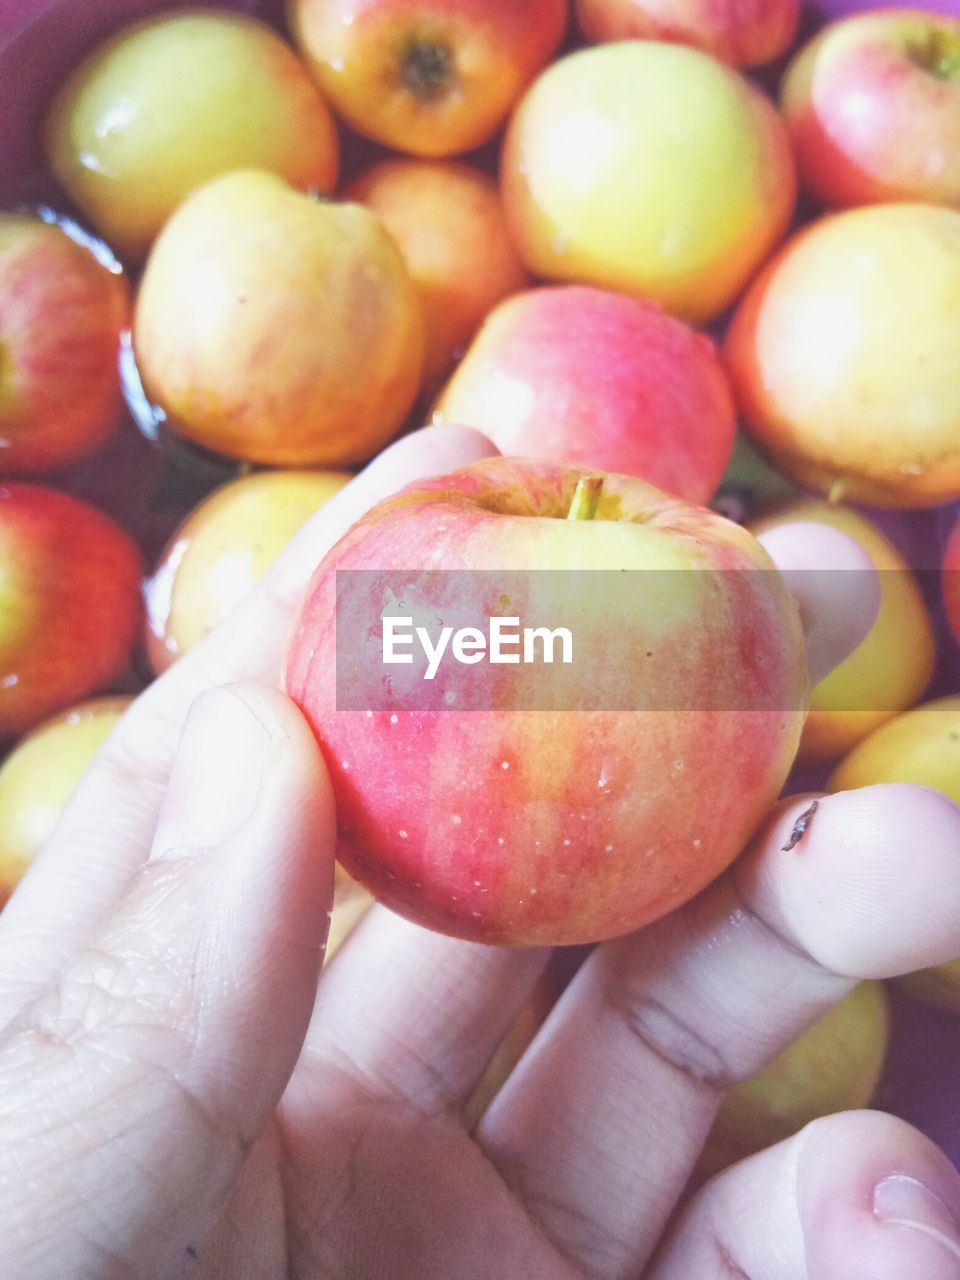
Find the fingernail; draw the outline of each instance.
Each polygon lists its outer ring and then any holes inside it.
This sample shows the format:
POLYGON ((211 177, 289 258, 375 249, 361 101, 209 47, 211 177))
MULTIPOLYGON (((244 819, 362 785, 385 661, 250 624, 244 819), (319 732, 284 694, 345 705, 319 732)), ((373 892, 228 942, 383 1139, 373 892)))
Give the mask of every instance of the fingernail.
POLYGON ((960 1261, 960 1224, 956 1215, 942 1198, 912 1176, 897 1174, 886 1178, 877 1185, 874 1195, 874 1215, 880 1222, 911 1228, 937 1240, 956 1258, 960 1261))
POLYGON ((152 857, 173 857, 180 853, 219 846, 231 839, 246 824, 257 806, 274 739, 246 701, 229 687, 204 693, 193 704, 184 727, 158 825, 152 857))

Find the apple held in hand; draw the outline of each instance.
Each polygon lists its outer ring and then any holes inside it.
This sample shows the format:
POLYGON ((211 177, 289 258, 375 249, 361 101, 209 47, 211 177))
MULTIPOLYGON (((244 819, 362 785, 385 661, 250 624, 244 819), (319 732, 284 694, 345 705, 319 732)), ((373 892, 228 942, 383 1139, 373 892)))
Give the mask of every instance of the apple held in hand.
POLYGON ((120 333, 129 321, 129 297, 125 279, 99 262, 89 250, 74 242, 62 229, 33 217, 0 212, 0 475, 46 472, 79 460, 103 446, 120 423, 121 402, 118 363, 120 333))
POLYGON ((441 932, 491 943, 558 945, 598 940, 635 929, 687 900, 733 861, 779 791, 795 755, 806 706, 807 674, 796 608, 766 554, 747 532, 708 511, 688 506, 629 476, 597 477, 546 463, 498 458, 416 486, 371 510, 320 565, 306 594, 288 656, 286 688, 306 713, 324 750, 337 794, 340 858, 347 871, 396 911, 441 932), (394 675, 413 668, 377 666, 382 604, 392 582, 410 608, 432 620, 500 615, 505 607, 522 618, 532 615, 541 587, 575 618, 576 652, 586 654, 559 709, 548 665, 475 665, 487 709, 452 710, 450 672, 446 669, 427 710, 393 708, 394 675), (338 653, 348 655, 342 673, 360 672, 381 699, 376 709, 339 709, 338 653), (373 616, 338 594, 339 583, 372 580, 373 616), (626 689, 629 708, 610 710, 626 689))
POLYGON ((726 339, 725 358, 745 421, 758 443, 800 484, 853 502, 906 507, 936 506, 960 495, 960 212, 929 204, 896 204, 855 209, 820 220, 793 238, 753 283, 737 309, 726 339))
POLYGON ((729 306, 787 229, 795 201, 794 165, 785 127, 768 99, 736 72, 696 50, 659 42, 626 41, 579 51, 556 62, 535 81, 516 110, 507 132, 502 164, 503 201, 521 253, 530 271, 551 280, 585 282, 649 298, 685 319, 705 323, 729 306))
POLYGON ((712 0, 575 0, 578 24, 589 42, 602 42, 635 39, 671 41, 693 46, 735 66, 753 67, 775 59, 789 48, 796 33, 800 11, 800 0, 725 0, 721 5, 712 0))
POLYGON ((26 730, 46 716, 102 688, 122 672, 131 655, 140 625, 140 558, 133 540, 106 516, 88 504, 51 489, 23 484, 0 485, 0 738, 8 738, 26 730))
POLYGON ((730 456, 735 432, 735 411, 728 382, 710 339, 698 334, 651 303, 585 286, 534 289, 505 301, 490 314, 435 406, 434 419, 473 426, 484 432, 504 455, 544 458, 551 461, 635 475, 689 501, 706 504, 716 490, 730 456))
POLYGON ((424 381, 432 389, 447 372, 490 309, 503 298, 528 284, 528 277, 510 237, 497 185, 487 174, 460 163, 393 158, 374 166, 349 185, 344 197, 365 205, 380 219, 400 247, 423 306, 426 341, 424 381))
POLYGON ((153 668, 158 675, 197 644, 234 610, 269 568, 303 524, 350 479, 349 473, 313 471, 265 471, 231 481, 207 497, 189 514, 170 539, 144 589, 146 608, 146 651, 153 668))
POLYGON ((918 584, 905 559, 889 539, 867 518, 839 504, 802 500, 780 508, 750 525, 756 536, 783 525, 804 522, 826 524, 848 535, 866 552, 879 574, 881 597, 877 619, 859 646, 838 666, 814 686, 811 696, 811 711, 804 728, 798 757, 804 763, 834 762, 885 721, 917 703, 933 674, 936 644, 933 627, 918 584))
POLYGON ((790 66, 782 87, 782 105, 794 145, 802 184, 820 201, 835 208, 906 199, 955 205, 960 203, 960 21, 941 14, 905 8, 854 15, 823 30, 801 52, 790 66))
POLYGON ((329 191, 336 182, 338 146, 333 118, 301 63, 288 45, 266 25, 246 16, 208 8, 185 13, 165 14, 128 27, 94 50, 73 72, 53 102, 45 127, 45 150, 55 176, 119 254, 142 260, 166 219, 193 189, 233 169, 262 168, 276 173, 297 188, 329 191))
POLYGON ((130 698, 108 697, 85 702, 36 728, 17 745, 0 767, 0 906, 9 897, 41 847, 54 831, 65 807, 100 746, 130 703, 130 698))
POLYGON ((357 131, 399 150, 425 157, 446 157, 471 150, 491 138, 528 82, 549 60, 564 34, 567 14, 564 0, 413 0, 290 0, 288 9, 291 31, 319 85, 338 113, 357 131))
POLYGON ((360 205, 314 201, 268 173, 239 171, 213 181, 188 199, 167 223, 147 263, 135 313, 134 346, 145 389, 184 437, 226 455, 274 465, 342 465, 363 462, 385 445, 404 420, 419 390, 423 356, 423 325, 419 300, 395 242, 371 213, 360 205))

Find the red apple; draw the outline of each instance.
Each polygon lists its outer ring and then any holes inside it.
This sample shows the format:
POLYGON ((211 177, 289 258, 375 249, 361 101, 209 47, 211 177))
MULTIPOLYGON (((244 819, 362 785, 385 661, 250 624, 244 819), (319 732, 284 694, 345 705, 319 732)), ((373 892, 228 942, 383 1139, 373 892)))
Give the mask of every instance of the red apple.
POLYGON ((118 363, 120 332, 129 323, 129 297, 124 277, 99 262, 91 251, 72 240, 62 229, 33 217, 0 212, 0 474, 36 473, 59 468, 93 453, 106 443, 122 419, 118 363))
POLYGON ((943 565, 943 594, 947 617, 954 635, 960 645, 960 521, 955 526, 945 551, 943 565))
POLYGON ((46 716, 109 685, 124 670, 133 649, 140 625, 140 556, 132 539, 105 515, 84 502, 48 488, 21 484, 0 485, 0 739, 21 733, 46 716))
POLYGON ((957 205, 960 201, 960 20, 921 10, 904 9, 857 14, 826 28, 803 49, 788 69, 782 88, 782 105, 795 148, 801 180, 811 193, 828 206, 843 207, 888 201, 915 200, 957 205))
POLYGON ((502 454, 542 458, 561 463, 635 475, 692 502, 705 504, 715 492, 730 457, 735 431, 735 413, 730 389, 712 343, 651 303, 587 287, 558 287, 527 291, 500 304, 489 316, 436 404, 434 419, 475 426, 489 436, 502 454))
POLYGON ((394 148, 425 157, 444 157, 471 150, 492 137, 529 81, 549 60, 564 34, 567 15, 565 0, 415 0, 289 0, 289 18, 293 35, 327 99, 353 128, 394 148))
POLYGON ((43 844, 53 832, 72 794, 102 743, 131 702, 129 697, 106 697, 85 702, 35 728, 15 748, 0 767, 0 906, 6 901, 43 844))
POLYGON ((694 46, 732 65, 746 67, 759 65, 778 57, 790 47, 796 32, 800 11, 800 0, 725 0, 720 5, 714 0, 576 0, 576 15, 582 31, 590 42, 601 42, 634 39, 670 41, 694 46))
POLYGON ((325 753, 337 793, 340 856, 346 870, 392 909, 438 931, 489 943, 562 944, 597 940, 633 930, 689 899, 735 858, 779 791, 796 752, 809 688, 796 608, 766 554, 746 530, 629 477, 593 474, 534 461, 496 458, 411 488, 376 507, 345 536, 319 567, 306 593, 288 656, 286 687, 308 716, 325 753), (442 668, 426 702, 418 667, 383 665, 382 617, 391 597, 434 626, 469 618, 478 629, 501 617, 570 619, 571 641, 566 690, 557 683, 558 666, 483 663, 471 703, 453 663, 442 668))

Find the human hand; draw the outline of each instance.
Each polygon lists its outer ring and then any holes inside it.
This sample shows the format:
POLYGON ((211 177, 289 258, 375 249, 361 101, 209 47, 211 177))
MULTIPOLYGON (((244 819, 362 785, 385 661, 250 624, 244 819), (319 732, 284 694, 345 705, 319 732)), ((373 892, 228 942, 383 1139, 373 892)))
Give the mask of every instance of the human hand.
MULTIPOLYGON (((960 814, 947 800, 917 787, 881 787, 825 798, 803 841, 789 853, 782 848, 806 799, 784 803, 737 865, 695 901, 653 927, 595 949, 472 1136, 459 1123, 460 1108, 550 959, 545 951, 502 951, 435 936, 376 908, 317 983, 332 891, 334 809, 320 754, 297 710, 272 687, 303 581, 325 549, 371 502, 420 475, 453 469, 491 451, 481 436, 447 427, 400 441, 323 510, 235 617, 143 694, 103 750, 54 837, 0 918, 0 1249, 4 1273, 37 1280, 296 1277, 325 1278, 638 1277, 654 1280, 849 1280, 852 1257, 863 1280, 960 1276, 960 1179, 922 1136, 890 1117, 860 1113, 831 1119, 721 1175, 674 1215, 724 1087, 756 1070, 859 979, 900 973, 960 955, 960 814)), ((843 614, 822 589, 803 602, 814 670, 822 675, 861 635, 869 601, 843 614)), ((834 537, 780 530, 768 549, 784 567, 846 553, 834 537)))

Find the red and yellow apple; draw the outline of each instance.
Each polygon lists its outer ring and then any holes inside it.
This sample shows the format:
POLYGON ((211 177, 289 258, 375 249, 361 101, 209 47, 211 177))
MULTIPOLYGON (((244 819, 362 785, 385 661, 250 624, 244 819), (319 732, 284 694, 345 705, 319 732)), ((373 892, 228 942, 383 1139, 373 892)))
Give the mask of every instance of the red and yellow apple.
POLYGON ((528 277, 510 237, 496 183, 487 174, 460 163, 399 158, 383 161, 359 176, 345 191, 345 198, 365 205, 378 217, 399 245, 422 303, 425 328, 425 383, 432 388, 443 378, 494 304, 528 284, 528 277))
POLYGON ((842 1111, 869 1107, 880 1081, 889 1042, 889 1009, 883 983, 863 982, 827 1012, 764 1069, 726 1093, 698 1166, 698 1176, 708 1177, 795 1134, 815 1119, 842 1111))
POLYGON ((120 333, 129 322, 129 295, 124 277, 101 264, 89 250, 72 240, 62 229, 30 216, 0 213, 0 474, 41 473, 82 459, 105 445, 122 419, 118 364, 120 333))
POLYGON ((420 388, 423 357, 423 325, 420 303, 399 249, 375 216, 361 205, 315 201, 265 171, 238 171, 207 184, 185 202, 165 226, 148 260, 135 311, 134 344, 144 388, 166 413, 171 427, 189 440, 232 457, 283 466, 339 466, 362 462, 382 448, 402 424, 420 388))
POLYGON ((792 151, 782 122, 770 101, 736 72, 699 51, 668 43, 626 40, 575 52, 554 63, 531 85, 510 122, 502 160, 502 186, 506 211, 521 253, 530 271, 551 280, 589 283, 653 299, 684 319, 706 323, 730 305, 787 229, 796 199, 792 151))
POLYGON ((960 521, 958 521, 947 543, 943 561, 943 596, 947 619, 958 644, 960 644, 960 521))
POLYGON ((529 81, 548 62, 563 36, 567 19, 566 0, 526 0, 522 5, 509 0, 288 0, 288 15, 293 36, 327 99, 354 129, 398 150, 433 159, 469 151, 492 137, 529 81))
POLYGON ((157 675, 192 648, 229 615, 274 562, 301 526, 350 479, 349 473, 279 470, 256 473, 227 483, 205 499, 186 517, 169 541, 144 589, 146 608, 146 652, 157 675))
POLYGON ((758 443, 800 484, 853 502, 908 507, 936 505, 960 496, 960 266, 960 212, 926 203, 862 207, 819 220, 791 240, 751 287, 737 309, 726 339, 725 356, 743 416, 758 443))
POLYGON ((760 65, 778 57, 790 47, 797 29, 800 11, 800 0, 726 0, 719 4, 714 0, 576 0, 576 15, 580 27, 588 42, 602 42, 635 39, 670 41, 693 46, 734 66, 750 67, 760 65))
POLYGON ((757 536, 782 525, 803 522, 826 524, 848 535, 866 552, 879 574, 881 599, 877 618, 863 641, 843 662, 813 687, 810 710, 801 741, 799 759, 806 764, 837 760, 882 723, 917 703, 932 676, 936 653, 933 627, 918 585, 907 562, 890 540, 867 518, 842 505, 801 499, 755 521, 750 527, 757 536))
POLYGON ((496 458, 412 487, 372 509, 320 564, 306 593, 288 654, 285 686, 313 724, 338 795, 339 857, 348 873, 395 911, 441 932, 490 943, 555 945, 599 940, 633 930, 689 899, 733 861, 778 793, 795 755, 805 712, 808 676, 796 607, 766 554, 747 531, 710 512, 673 499, 632 476, 598 475, 530 460, 496 458), (543 600, 569 621, 577 655, 563 691, 548 664, 474 666, 476 702, 458 701, 456 663, 445 667, 423 703, 416 668, 384 666, 380 632, 384 606, 393 598, 434 624, 470 617, 478 628, 496 617, 544 618, 543 600))
POLYGON ((52 104, 45 126, 46 153, 52 169, 66 190, 116 251, 135 261, 143 258, 164 222, 192 190, 233 169, 258 168, 274 171, 296 188, 330 191, 336 182, 338 146, 334 121, 314 84, 290 47, 272 29, 248 16, 211 9, 197 9, 187 13, 162 14, 122 30, 91 53, 70 75, 52 104))
POLYGON ((131 698, 107 697, 85 702, 33 729, 15 748, 0 767, 0 907, 7 900, 39 850, 55 829, 66 805, 100 746, 130 703, 131 698))
POLYGON ((0 739, 20 734, 50 714, 104 688, 123 671, 131 655, 140 628, 140 556, 132 539, 108 517, 84 502, 48 488, 23 484, 0 485, 0 739))
MULTIPOLYGON (((856 746, 836 768, 828 782, 829 791, 836 792, 884 783, 912 783, 933 788, 960 805, 960 695, 929 702, 887 722, 856 746)), ((896 980, 912 996, 934 1007, 960 1013, 960 964, 958 960, 896 980)))
POLYGON ((788 70, 782 86, 781 103, 795 149, 801 182, 817 199, 831 207, 849 207, 871 203, 911 200, 960 205, 960 20, 921 9, 904 9, 856 14, 824 29, 802 49, 788 70))
POLYGON ((484 432, 504 455, 542 458, 555 462, 634 475, 692 502, 705 505, 718 487, 731 453, 735 431, 735 412, 729 385, 710 338, 698 334, 651 303, 586 286, 531 289, 500 304, 488 317, 435 406, 434 420, 470 425, 484 432))

